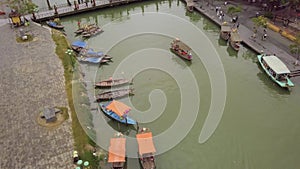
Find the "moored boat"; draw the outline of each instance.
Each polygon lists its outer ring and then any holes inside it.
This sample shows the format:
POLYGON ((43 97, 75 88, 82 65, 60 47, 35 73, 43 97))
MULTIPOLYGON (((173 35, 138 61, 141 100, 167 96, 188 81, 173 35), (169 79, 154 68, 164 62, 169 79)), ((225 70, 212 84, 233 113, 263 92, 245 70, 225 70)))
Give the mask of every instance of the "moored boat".
POLYGON ((110 145, 108 151, 108 163, 110 163, 112 168, 113 169, 124 169, 126 161, 125 157, 126 147, 126 138, 120 133, 118 133, 117 132, 116 137, 110 139, 110 145))
POLYGON ((186 0, 187 4, 187 7, 186 7, 189 12, 193 12, 193 11, 195 4, 193 1, 194 0, 186 0))
POLYGON ((102 58, 100 57, 77 57, 78 60, 82 62, 95 63, 95 64, 100 63, 101 63, 102 58))
POLYGON ((91 48, 87 49, 85 48, 81 50, 79 54, 79 56, 86 57, 102 57, 103 56, 103 52, 101 51, 96 52, 92 49, 91 48))
POLYGON ((72 49, 76 52, 78 53, 83 49, 87 47, 87 43, 82 41, 74 41, 71 45, 72 49))
POLYGON ((221 26, 220 35, 221 38, 226 41, 229 40, 231 31, 231 27, 230 26, 227 22, 223 22, 221 26))
POLYGON ((241 43, 241 41, 242 41, 238 32, 237 29, 233 29, 231 33, 230 32, 230 36, 229 41, 230 45, 234 50, 239 51, 241 43))
POLYGON ((128 118, 128 114, 131 109, 130 107, 121 102, 114 100, 105 104, 101 103, 99 105, 101 109, 106 115, 115 120, 121 123, 126 124, 135 125, 136 123, 136 121, 129 117, 128 118))
POLYGON ((96 96, 96 100, 99 101, 105 100, 109 100, 117 98, 119 98, 129 95, 133 95, 133 89, 119 89, 117 90, 109 91, 101 93, 96 96))
POLYGON ((127 84, 130 82, 128 79, 120 78, 122 79, 115 79, 109 78, 111 79, 103 80, 101 81, 96 83, 95 86, 96 87, 109 87, 122 85, 127 84))
POLYGON ((49 27, 57 29, 64 29, 64 26, 60 24, 59 19, 55 19, 55 20, 46 21, 46 23, 49 27))
POLYGON ((277 56, 273 55, 267 55, 263 54, 261 55, 257 55, 258 60, 260 64, 269 77, 280 86, 285 88, 292 87, 294 86, 293 82, 289 79, 290 71, 287 67, 277 56))
POLYGON ((112 58, 112 57, 108 55, 104 55, 104 59, 106 59, 111 60, 112 58))
POLYGON ((181 41, 179 41, 181 40, 177 38, 175 39, 171 42, 171 45, 170 50, 177 55, 187 60, 191 61, 192 59, 191 48, 186 45, 186 44, 181 41))
POLYGON ((87 38, 91 37, 92 36, 96 35, 104 31, 100 28, 98 27, 96 28, 94 28, 86 32, 85 31, 83 35, 82 36, 82 37, 87 38))
POLYGON ((152 137, 152 133, 149 129, 145 128, 142 128, 142 130, 136 136, 137 139, 139 152, 138 151, 139 159, 140 163, 143 169, 155 169, 156 167, 154 154, 156 151, 153 141, 152 137))

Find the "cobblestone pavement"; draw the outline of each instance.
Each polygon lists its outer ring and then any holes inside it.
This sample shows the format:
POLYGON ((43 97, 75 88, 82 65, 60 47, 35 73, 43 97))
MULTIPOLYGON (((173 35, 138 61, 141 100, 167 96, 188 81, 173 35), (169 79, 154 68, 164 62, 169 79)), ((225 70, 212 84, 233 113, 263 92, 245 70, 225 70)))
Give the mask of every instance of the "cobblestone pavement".
POLYGON ((35 38, 33 42, 19 43, 16 42, 16 37, 18 33, 18 29, 11 29, 10 24, 0 27, 0 50, 1 52, 0 57, 0 115, 0 145, 1 149, 0 158, 0 169, 47 169, 72 168, 72 158, 73 140, 72 135, 71 120, 69 119, 55 129, 50 130, 38 125, 36 120, 40 112, 44 106, 61 106, 68 107, 67 99, 64 84, 63 68, 61 62, 54 52, 55 50, 55 45, 50 34, 48 29, 32 23, 30 26, 23 29, 32 32, 35 38))

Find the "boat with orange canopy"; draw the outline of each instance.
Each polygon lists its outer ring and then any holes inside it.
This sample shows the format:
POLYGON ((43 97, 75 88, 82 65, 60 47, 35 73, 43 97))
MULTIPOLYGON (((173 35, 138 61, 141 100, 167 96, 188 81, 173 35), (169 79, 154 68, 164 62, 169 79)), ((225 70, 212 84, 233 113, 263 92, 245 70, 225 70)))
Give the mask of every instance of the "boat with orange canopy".
POLYGON ((153 141, 152 137, 152 133, 149 129, 145 128, 143 128, 140 133, 139 132, 136 136, 137 139, 139 152, 138 151, 139 156, 139 160, 143 169, 156 169, 155 160, 154 154, 156 151, 153 141))
POLYGON ((135 125, 136 123, 137 122, 129 117, 128 118, 128 114, 131 109, 130 107, 123 103, 115 100, 112 101, 105 104, 101 103, 99 104, 102 111, 111 118, 119 122, 126 124, 130 124, 135 125))
POLYGON ((126 161, 125 156, 126 147, 125 149, 126 141, 126 137, 125 139, 121 133, 117 133, 117 137, 113 138, 110 139, 110 144, 108 158, 108 164, 109 162, 112 166, 112 169, 124 169, 126 161))

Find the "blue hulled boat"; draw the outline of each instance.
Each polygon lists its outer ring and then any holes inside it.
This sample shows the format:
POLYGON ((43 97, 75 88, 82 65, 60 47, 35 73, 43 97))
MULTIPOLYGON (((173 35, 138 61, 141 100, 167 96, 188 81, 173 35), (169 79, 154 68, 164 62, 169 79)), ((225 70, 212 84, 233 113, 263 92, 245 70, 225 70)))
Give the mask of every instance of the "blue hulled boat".
POLYGON ((101 103, 99 105, 101 109, 106 115, 115 120, 121 123, 135 125, 136 123, 136 121, 127 116, 129 111, 131 110, 131 108, 123 103, 115 100, 114 100, 105 104, 101 103))

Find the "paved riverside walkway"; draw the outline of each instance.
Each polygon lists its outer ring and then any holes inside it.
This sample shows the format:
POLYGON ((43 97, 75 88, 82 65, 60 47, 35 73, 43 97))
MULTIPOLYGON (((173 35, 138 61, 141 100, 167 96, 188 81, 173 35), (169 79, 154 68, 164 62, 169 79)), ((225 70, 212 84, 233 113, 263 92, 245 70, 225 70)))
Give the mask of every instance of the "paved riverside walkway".
MULTIPOLYGON (((253 33, 252 27, 254 26, 251 20, 252 17, 254 17, 257 10, 255 6, 241 4, 244 10, 245 11, 241 14, 239 16, 238 22, 240 23, 238 31, 243 42, 246 45, 258 53, 262 51, 267 54, 276 54, 287 66, 291 70, 299 70, 300 66, 294 64, 296 60, 289 52, 289 45, 293 43, 282 36, 278 33, 274 32, 271 30, 267 30, 268 36, 267 40, 262 41, 261 37, 263 34, 263 28, 258 29, 257 37, 254 41, 251 37, 253 33)), ((219 20, 215 10, 215 6, 221 6, 223 11, 226 12, 229 5, 225 7, 223 1, 215 2, 214 5, 208 4, 204 1, 200 1, 198 0, 195 6, 195 10, 199 12, 204 15, 215 23, 220 26, 225 21, 231 24, 231 17, 225 14, 223 21, 219 20)), ((300 84, 300 76, 291 79, 298 84, 300 84)), ((300 65, 300 60, 299 63, 300 65)))
POLYGON ((16 43, 16 36, 18 33, 18 28, 12 29, 10 25, 6 24, 0 27, 0 52, 1 50, 0 59, 0 110, 0 145, 1 149, 0 158, 0 169, 56 169, 60 168, 67 169, 74 168, 72 162, 73 141, 71 123, 71 117, 56 128, 50 130, 37 124, 37 117, 44 106, 57 106, 68 107, 68 104, 65 90, 64 79, 64 71, 61 61, 55 53, 55 46, 48 28, 42 27, 33 23, 28 27, 21 27, 25 30, 30 30, 34 35, 34 40, 30 42, 20 43, 16 43))
MULTIPOLYGON (((95 6, 89 1, 86 5, 86 3, 77 4, 79 5, 79 9, 75 10, 74 7, 75 7, 73 3, 71 6, 65 5, 57 7, 57 15, 54 14, 54 9, 52 10, 43 10, 37 13, 36 14, 36 20, 39 21, 43 21, 48 20, 55 17, 61 17, 71 15, 88 11, 90 11, 102 8, 115 6, 125 4, 134 2, 141 1, 141 0, 99 0, 95 1, 95 6)), ((32 16, 31 14, 30 17, 32 16)))

